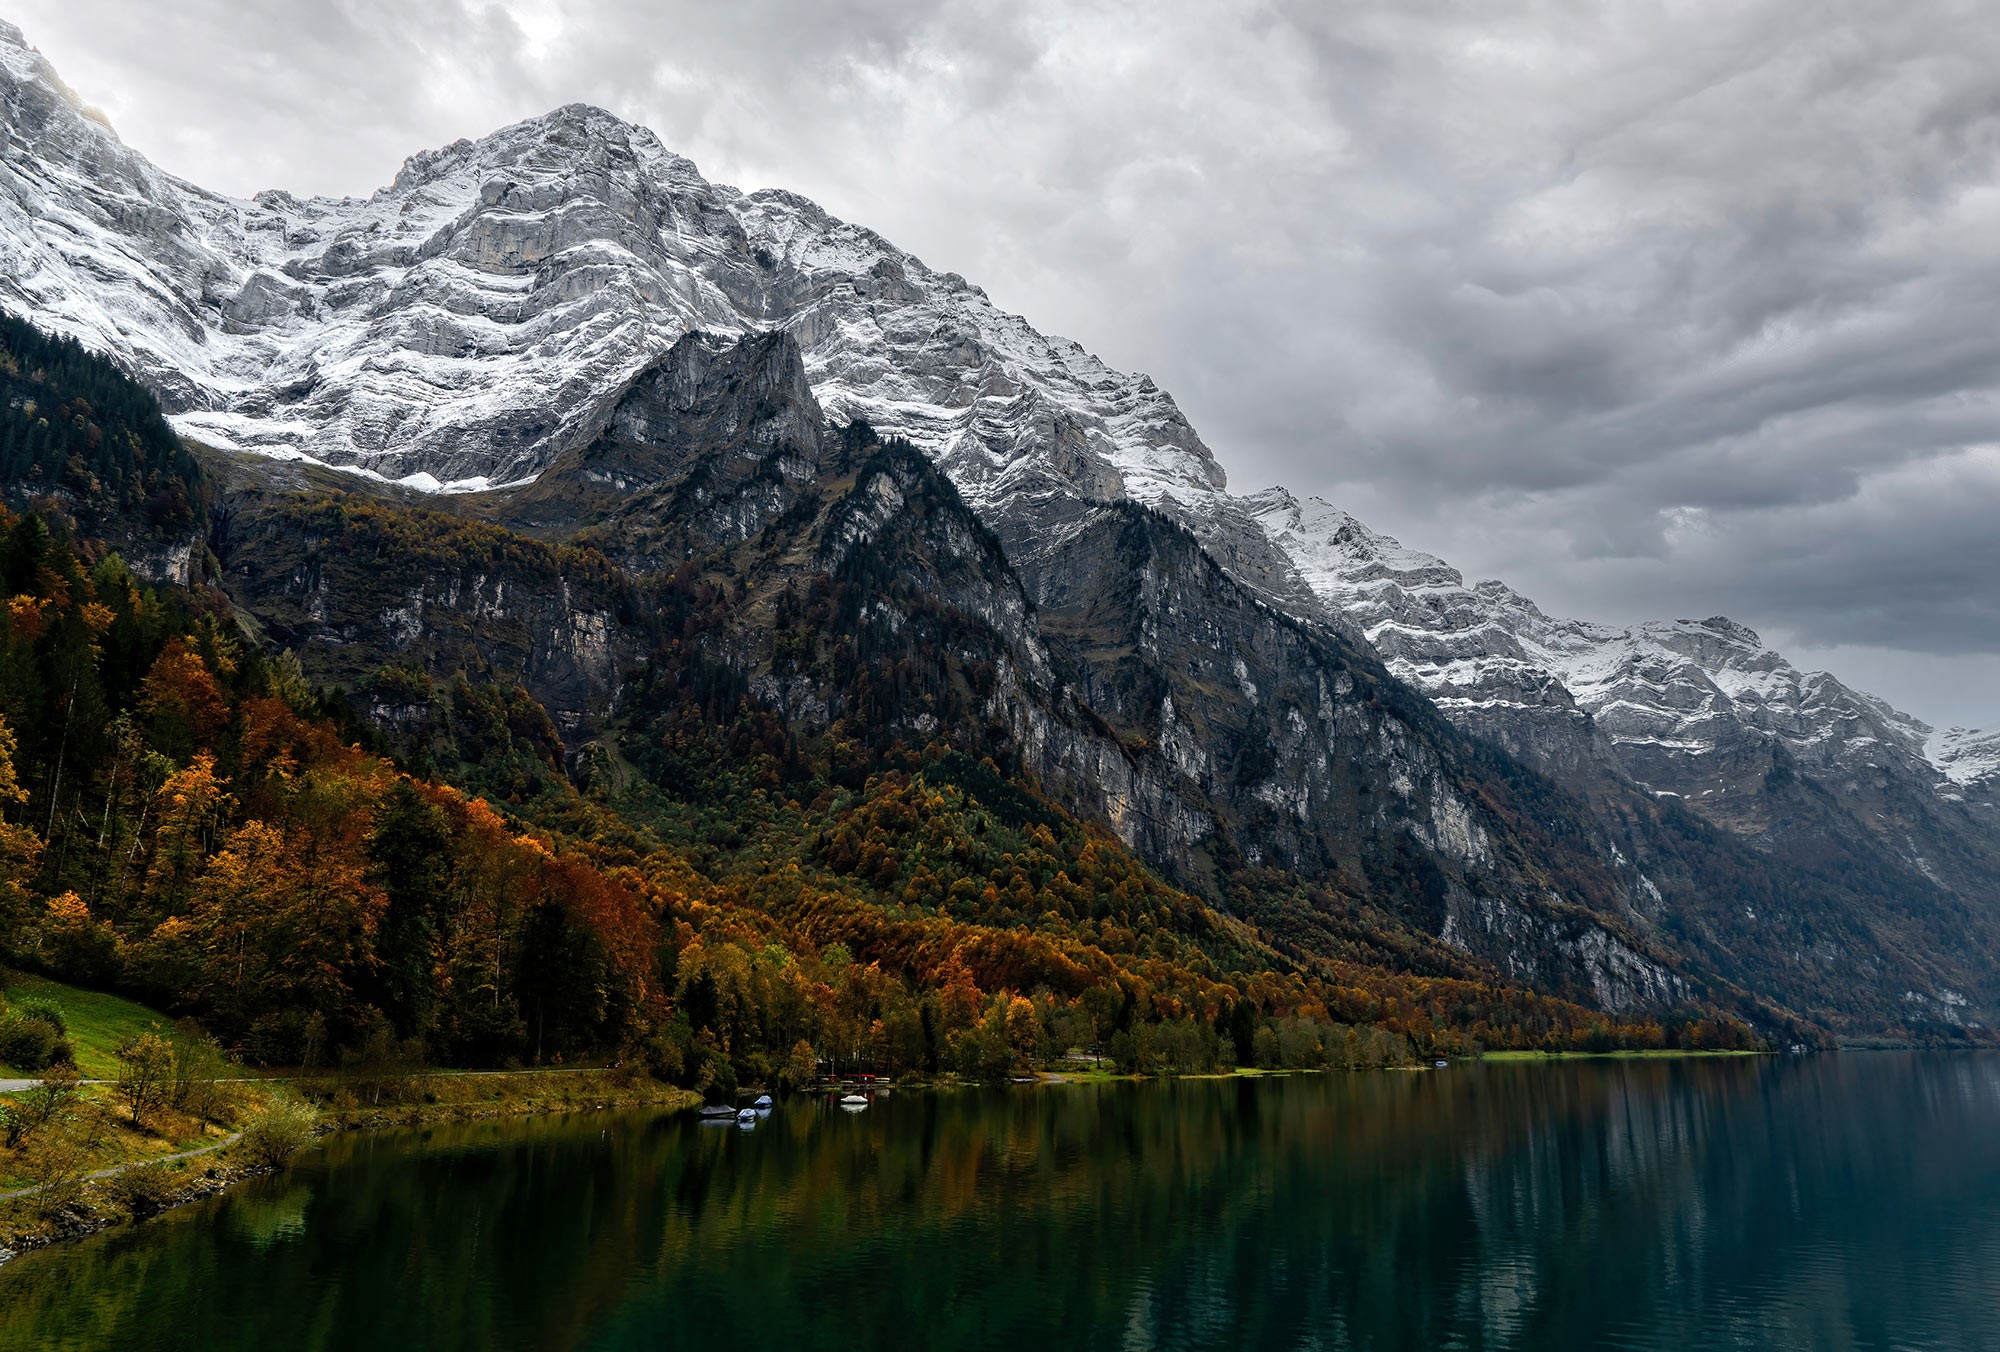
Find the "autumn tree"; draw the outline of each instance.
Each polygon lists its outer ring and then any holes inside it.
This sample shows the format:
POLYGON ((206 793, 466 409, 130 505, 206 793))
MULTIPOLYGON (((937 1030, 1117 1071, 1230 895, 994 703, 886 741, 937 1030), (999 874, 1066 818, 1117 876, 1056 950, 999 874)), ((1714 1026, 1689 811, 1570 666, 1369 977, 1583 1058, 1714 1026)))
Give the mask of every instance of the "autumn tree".
POLYGON ((784 1063, 781 1079, 790 1088, 801 1089, 811 1084, 817 1077, 817 1063, 811 1044, 801 1038, 793 1046, 784 1063))
POLYGON ((148 1030, 129 1038, 118 1047, 115 1054, 119 1065, 116 1088, 128 1106, 133 1124, 143 1129, 145 1116, 163 1102, 169 1083, 173 1056, 167 1040, 148 1030))
MULTIPOLYGON (((28 827, 0 819, 0 952, 18 948, 21 928, 29 902, 28 883, 37 868, 43 844, 38 836, 28 827)), ((28 794, 18 781, 14 761, 17 744, 15 734, 4 718, 0 716, 0 813, 16 811, 27 803, 28 794)))
POLYGON ((168 642, 143 682, 140 709, 151 720, 154 742, 162 752, 182 760, 200 749, 212 747, 229 720, 228 704, 209 667, 177 638, 168 642))
POLYGON ((170 775, 158 791, 158 825, 152 862, 145 887, 158 913, 169 915, 180 913, 233 801, 216 772, 215 757, 201 752, 185 768, 170 775))

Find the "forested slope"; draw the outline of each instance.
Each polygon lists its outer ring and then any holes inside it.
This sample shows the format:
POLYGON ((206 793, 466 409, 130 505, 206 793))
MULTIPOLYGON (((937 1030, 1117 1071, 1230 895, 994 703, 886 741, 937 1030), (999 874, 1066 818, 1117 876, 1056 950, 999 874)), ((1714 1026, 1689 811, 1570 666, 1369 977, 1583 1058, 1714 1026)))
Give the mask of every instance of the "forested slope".
MULTIPOLYGON (((22 509, 0 518, 0 563, 9 599, 0 627, 0 712, 7 726, 0 944, 13 959, 192 1013, 257 1060, 322 1060, 372 1037, 421 1042, 425 1055, 466 1065, 624 1054, 706 1088, 832 1056, 889 1070, 952 1068, 995 1075, 1017 1058, 1108 1044, 1133 1065, 1191 1069, 1243 1059, 1349 1063, 1472 1047, 1744 1042, 1742 1025, 1706 1015, 1624 1020, 1527 990, 1350 896, 1314 895, 1293 879, 1246 876, 1227 911, 1170 886, 1104 831, 1076 819, 980 752, 869 733, 865 706, 838 730, 803 739, 770 707, 691 668, 644 667, 582 755, 523 685, 486 668, 439 681, 416 665, 381 664, 345 693, 318 688, 221 585, 224 552, 249 548, 222 509, 204 523, 192 511, 219 496, 207 470, 145 440, 146 403, 100 396, 86 419, 99 443, 136 449, 54 503, 41 492, 65 443, 37 441, 15 480, 22 509), (108 542, 189 527, 186 584, 137 577, 108 542), (1277 939, 1256 922, 1310 904, 1318 926, 1277 939)), ((386 503, 306 495, 293 510, 362 523, 388 555, 475 549, 524 567, 548 544, 386 503)), ((80 353, 37 364, 30 334, 7 351, 39 406, 69 407, 111 369, 80 353)), ((683 606, 650 609, 658 626, 731 601, 686 573, 663 583, 683 606)), ((562 546, 618 590, 618 568, 588 545, 562 546)))

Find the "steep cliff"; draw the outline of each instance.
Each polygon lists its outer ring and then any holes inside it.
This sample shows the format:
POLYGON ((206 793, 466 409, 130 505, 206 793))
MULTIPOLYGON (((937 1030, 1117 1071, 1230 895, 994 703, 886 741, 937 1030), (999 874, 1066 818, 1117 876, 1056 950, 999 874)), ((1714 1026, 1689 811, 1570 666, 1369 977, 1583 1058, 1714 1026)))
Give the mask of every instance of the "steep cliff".
POLYGON ((1467 741, 1359 649, 1277 612, 1222 571, 1184 528, 1142 507, 1108 506, 1078 520, 1036 602, 995 537, 928 458, 859 424, 835 432, 813 399, 798 344, 782 333, 726 344, 691 335, 628 383, 597 438, 567 452, 532 486, 449 499, 454 513, 313 488, 326 472, 227 456, 231 523, 223 580, 272 638, 300 651, 316 675, 362 688, 380 719, 398 716, 375 673, 385 665, 517 682, 550 709, 575 758, 592 742, 639 735, 647 714, 691 701, 722 717, 743 699, 778 715, 791 735, 884 749, 942 741, 993 758, 1211 895, 1244 863, 1285 867, 1367 898, 1525 980, 1622 1010, 1671 1008, 1708 993, 1703 967, 1639 937, 1620 912, 1621 885, 1590 849, 1516 804, 1524 791, 1560 822, 1560 796, 1522 769, 1467 741))

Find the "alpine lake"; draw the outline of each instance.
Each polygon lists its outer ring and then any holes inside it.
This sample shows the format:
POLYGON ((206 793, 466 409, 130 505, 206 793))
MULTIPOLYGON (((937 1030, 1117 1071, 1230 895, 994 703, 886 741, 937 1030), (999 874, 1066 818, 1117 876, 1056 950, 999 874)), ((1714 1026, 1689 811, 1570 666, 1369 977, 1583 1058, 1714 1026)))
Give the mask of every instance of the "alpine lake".
POLYGON ((2000 1348, 2000 1054, 1854 1053, 1836 1056, 1483 1063, 1410 1071, 884 1093, 860 1111, 825 1098, 789 1097, 755 1125, 619 1112, 333 1138, 288 1171, 125 1231, 29 1254, 0 1269, 0 1346, 9 1349, 467 1349, 777 1348, 784 1349, 1881 1348, 2000 1348))

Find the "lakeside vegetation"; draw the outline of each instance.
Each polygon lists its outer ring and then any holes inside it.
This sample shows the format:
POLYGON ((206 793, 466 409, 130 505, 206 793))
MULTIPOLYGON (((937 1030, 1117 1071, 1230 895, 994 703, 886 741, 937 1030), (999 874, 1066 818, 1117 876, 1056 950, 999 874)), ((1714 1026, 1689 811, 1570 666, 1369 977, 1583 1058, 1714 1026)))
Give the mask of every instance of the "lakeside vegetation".
MULTIPOLYGON (((472 1072, 446 1070, 410 1061, 411 1044, 384 1042, 319 1072, 259 1073, 232 1058, 192 1020, 173 1021, 131 1001, 36 976, 0 971, 0 1019, 50 1020, 73 1057, 43 1068, 38 1082, 24 1092, 0 1095, 0 1257, 142 1219, 282 1167, 320 1133, 610 1108, 653 1107, 669 1112, 692 1109, 703 1096, 662 1083, 640 1067, 472 1072)), ((1080 1086, 1155 1077, 1200 1079, 1329 1072, 1344 1062, 1296 1026, 1274 1032, 1278 1047, 1262 1049, 1269 1066, 1233 1065, 1225 1057, 1193 1069, 1163 1058, 1146 1070, 1130 1061, 1060 1055, 1038 1065, 1043 1076, 1080 1086)), ((1702 1054, 1655 1050, 1605 1053, 1489 1053, 1489 1060, 1566 1060, 1573 1056, 1652 1057, 1702 1054)), ((937 1086, 978 1081, 946 1071, 912 1080, 937 1086)), ((1346 1061, 1351 1066, 1412 1064, 1406 1057, 1346 1061)))
MULTIPOLYGON (((130 1001, 36 977, 0 972, 0 1020, 24 1017, 53 1021, 77 1057, 41 1068, 30 1088, 0 1095, 0 1262, 10 1252, 144 1218, 284 1165, 322 1132, 570 1111, 587 1108, 653 1106, 669 1111, 693 1107, 699 1096, 628 1071, 599 1070, 453 1074, 392 1060, 351 1059, 340 1068, 309 1075, 260 1076, 238 1063, 192 1021, 173 1022, 130 1001)), ((19 1066, 0 1067, 0 1079, 18 1075, 19 1066)))
POLYGON ((1734 1057, 1771 1055, 1771 1051, 1755 1048, 1626 1048, 1600 1051, 1501 1050, 1481 1052, 1479 1060, 1497 1063, 1605 1059, 1677 1059, 1711 1057, 1734 1057))
MULTIPOLYGON (((119 1072, 118 1049, 142 1034, 156 1030, 164 1021, 160 1012, 114 994, 67 985, 32 973, 0 971, 0 1020, 32 1018, 53 1009, 59 1012, 64 1024, 57 1032, 69 1051, 68 1058, 83 1078, 114 1079, 119 1072)), ((0 1079, 37 1073, 49 1063, 50 1057, 30 1057, 17 1064, 8 1058, 8 1040, 0 1036, 0 1079)))

